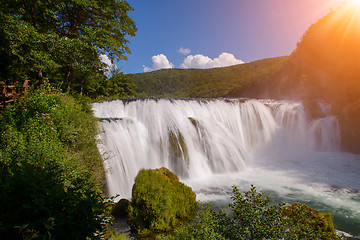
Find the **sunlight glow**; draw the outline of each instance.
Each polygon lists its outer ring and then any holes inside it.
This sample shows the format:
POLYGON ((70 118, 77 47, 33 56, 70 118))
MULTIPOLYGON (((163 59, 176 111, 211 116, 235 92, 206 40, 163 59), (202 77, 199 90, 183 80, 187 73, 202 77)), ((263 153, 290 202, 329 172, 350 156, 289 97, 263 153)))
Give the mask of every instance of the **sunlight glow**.
POLYGON ((360 0, 350 0, 349 3, 355 7, 360 7, 360 0))

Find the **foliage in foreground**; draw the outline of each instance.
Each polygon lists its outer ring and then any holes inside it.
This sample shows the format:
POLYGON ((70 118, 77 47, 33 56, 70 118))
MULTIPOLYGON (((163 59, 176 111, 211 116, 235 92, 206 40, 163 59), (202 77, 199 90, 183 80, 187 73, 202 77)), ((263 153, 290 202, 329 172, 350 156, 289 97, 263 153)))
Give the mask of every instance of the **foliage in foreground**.
POLYGON ((284 204, 270 205, 271 200, 265 196, 263 192, 259 192, 253 187, 248 191, 241 192, 234 186, 233 191, 232 201, 229 205, 232 211, 229 215, 223 211, 215 212, 210 205, 206 205, 199 210, 198 215, 191 223, 177 229, 170 235, 159 236, 158 239, 217 239, 221 240, 226 239, 339 239, 335 232, 331 214, 325 213, 318 213, 313 209, 302 204, 296 204, 284 207, 284 204))
POLYGON ((132 199, 128 221, 132 228, 133 229, 139 232, 154 231, 166 231, 170 230, 179 223, 180 220, 184 220, 191 217, 196 205, 196 196, 192 189, 180 182, 177 176, 166 168, 157 169, 141 170, 136 177, 132 192, 132 199))
POLYGON ((91 115, 89 106, 85 102, 81 103, 73 98, 65 95, 43 91, 39 91, 30 95, 25 96, 12 108, 6 109, 0 116, 0 234, 2 239, 84 239, 88 237, 95 238, 94 233, 103 231, 103 215, 105 208, 103 195, 95 179, 101 180, 103 174, 101 158, 96 146, 95 137, 97 130, 96 120, 91 115))

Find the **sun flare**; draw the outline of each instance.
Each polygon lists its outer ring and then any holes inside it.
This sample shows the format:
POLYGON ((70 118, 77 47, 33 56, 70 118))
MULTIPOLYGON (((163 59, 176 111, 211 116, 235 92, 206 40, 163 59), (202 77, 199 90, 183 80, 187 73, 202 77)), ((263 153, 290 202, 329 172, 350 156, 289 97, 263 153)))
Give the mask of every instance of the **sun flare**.
POLYGON ((355 7, 360 7, 360 0, 349 0, 349 3, 355 7))

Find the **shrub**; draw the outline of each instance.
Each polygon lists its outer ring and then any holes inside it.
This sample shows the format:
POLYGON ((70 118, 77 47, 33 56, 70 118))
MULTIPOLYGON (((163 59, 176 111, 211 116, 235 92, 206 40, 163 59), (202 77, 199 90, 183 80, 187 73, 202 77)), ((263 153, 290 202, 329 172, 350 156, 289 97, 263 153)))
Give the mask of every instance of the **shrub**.
POLYGON ((271 201, 269 197, 265 196, 263 192, 257 192, 253 185, 249 191, 240 192, 236 187, 233 187, 233 196, 231 197, 232 201, 229 205, 235 215, 229 220, 229 229, 227 229, 227 235, 232 239, 264 239, 262 238, 271 239, 281 239, 286 226, 282 215, 281 204, 275 205, 270 205, 271 201))
POLYGON ((206 204, 208 205, 198 206, 197 211, 197 215, 193 221, 189 224, 184 224, 176 229, 170 234, 165 234, 157 236, 156 240, 176 240, 199 239, 203 239, 222 240, 226 239, 224 236, 224 232, 223 230, 227 224, 223 221, 227 219, 226 218, 223 213, 219 214, 214 212, 212 208, 211 204, 206 204))
POLYGON ((136 177, 132 192, 132 201, 130 207, 130 211, 128 220, 131 228, 139 232, 146 232, 147 230, 156 231, 168 231, 178 224, 180 220, 188 219, 191 217, 196 205, 196 195, 191 189, 180 182, 177 176, 166 168, 159 168, 161 169, 147 170, 141 170, 136 177))
POLYGON ((284 207, 284 204, 270 205, 271 201, 263 192, 258 192, 253 185, 249 191, 240 192, 236 187, 233 187, 233 192, 232 201, 229 205, 232 211, 229 215, 223 211, 216 213, 210 205, 200 208, 196 218, 189 224, 183 226, 175 230, 172 235, 164 236, 159 236, 158 239, 222 239, 305 239, 340 239, 335 233, 334 227, 331 214, 327 213, 319 213, 307 206, 297 203, 291 206, 284 207))
POLYGON ((96 131, 86 130, 94 127, 88 123, 92 118, 91 114, 85 114, 81 106, 73 98, 61 94, 39 91, 21 99, 16 106, 5 110, 0 117, 0 234, 2 239, 33 239, 37 238, 48 239, 85 239, 86 237, 97 238, 102 230, 104 218, 102 216, 105 210, 104 198, 95 179, 94 168, 87 167, 99 161, 101 166, 101 158, 97 159, 93 152, 97 151, 95 140, 96 131))

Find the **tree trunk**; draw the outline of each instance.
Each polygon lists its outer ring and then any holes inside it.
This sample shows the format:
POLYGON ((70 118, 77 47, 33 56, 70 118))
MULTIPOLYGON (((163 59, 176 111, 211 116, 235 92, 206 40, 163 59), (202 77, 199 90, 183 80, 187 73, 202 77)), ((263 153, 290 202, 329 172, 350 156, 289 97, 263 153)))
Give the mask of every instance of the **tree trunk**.
POLYGON ((67 91, 68 93, 70 90, 71 86, 71 82, 72 74, 71 76, 72 67, 70 66, 68 66, 66 75, 67 91))

